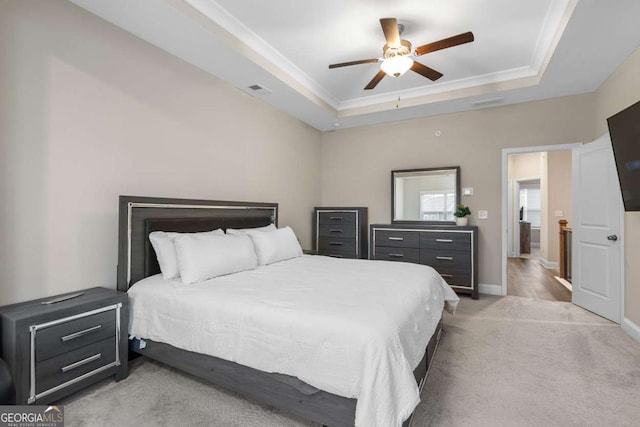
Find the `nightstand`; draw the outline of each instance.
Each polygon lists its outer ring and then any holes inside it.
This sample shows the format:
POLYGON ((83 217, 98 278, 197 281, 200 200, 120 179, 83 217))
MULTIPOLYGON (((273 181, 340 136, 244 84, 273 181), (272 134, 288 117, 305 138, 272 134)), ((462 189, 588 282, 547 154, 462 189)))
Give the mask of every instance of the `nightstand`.
POLYGON ((126 293, 97 287, 67 294, 0 307, 0 329, 2 333, 1 353, 11 372, 15 384, 17 404, 48 404, 89 385, 112 376, 118 381, 128 376, 127 342, 128 320, 128 298, 126 293))

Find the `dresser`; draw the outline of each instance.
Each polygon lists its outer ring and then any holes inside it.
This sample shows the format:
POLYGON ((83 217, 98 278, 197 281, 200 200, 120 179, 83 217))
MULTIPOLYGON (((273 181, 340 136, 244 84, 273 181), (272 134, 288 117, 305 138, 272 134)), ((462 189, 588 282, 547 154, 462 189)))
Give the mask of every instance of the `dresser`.
POLYGON ((344 258, 368 258, 368 209, 364 207, 315 207, 313 217, 313 247, 316 254, 344 258))
POLYGON ((72 293, 0 307, 0 326, 2 333, 2 356, 10 370, 16 386, 16 404, 50 404, 69 394, 105 378, 114 377, 117 381, 126 378, 128 371, 128 349, 127 345, 128 317, 128 301, 126 293, 103 288, 92 288, 72 293))
POLYGON ((478 299, 478 270, 477 266, 478 230, 476 226, 422 225, 374 224, 370 226, 370 259, 378 260, 399 261, 422 264, 434 267, 456 292, 470 294, 473 299, 478 299))

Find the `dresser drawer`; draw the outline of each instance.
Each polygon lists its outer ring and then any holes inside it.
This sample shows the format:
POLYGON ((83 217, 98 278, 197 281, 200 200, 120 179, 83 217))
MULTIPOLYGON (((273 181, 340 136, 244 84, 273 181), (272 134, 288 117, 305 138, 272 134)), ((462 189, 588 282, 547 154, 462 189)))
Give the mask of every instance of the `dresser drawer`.
POLYGON ((355 238, 341 238, 333 237, 335 238, 327 237, 322 237, 319 241, 318 250, 339 250, 352 252, 355 254, 356 247, 355 238))
POLYGON ((350 238, 355 238, 356 234, 356 230, 354 225, 343 225, 337 224, 335 225, 321 225, 319 228, 319 234, 320 238, 331 238, 335 237, 350 238))
POLYGON ((52 388, 78 377, 108 364, 115 362, 116 358, 115 349, 115 336, 57 356, 36 364, 36 393, 41 393, 52 388))
POLYGON ((420 251, 420 264, 428 265, 433 267, 440 266, 454 266, 463 269, 470 268, 472 260, 470 251, 451 251, 435 249, 427 250, 424 249, 420 251))
POLYGON ((405 262, 418 263, 420 258, 419 255, 419 249, 413 248, 387 247, 380 246, 376 246, 375 251, 375 259, 378 260, 401 261, 405 262))
POLYGON ((54 356, 73 350, 104 339, 110 337, 115 337, 115 310, 109 310, 104 312, 80 318, 67 322, 63 323, 38 331, 36 339, 36 361, 42 361, 54 356))
POLYGON ((471 246, 471 237, 470 233, 452 232, 420 232, 420 247, 423 248, 437 249, 452 250, 469 250, 471 246))
POLYGON ((321 255, 330 256, 338 258, 356 258, 356 254, 355 247, 351 249, 347 249, 333 248, 322 249, 318 250, 317 255, 321 255))
POLYGON ((376 248, 379 246, 406 248, 419 248, 419 233, 408 231, 378 230, 375 233, 375 242, 376 248))
POLYGON ((319 226, 326 225, 355 225, 356 221, 356 212, 342 212, 338 211, 334 212, 324 212, 320 211, 318 215, 319 226))
POLYGON ((436 266, 434 267, 447 283, 454 286, 472 288, 471 269, 465 269, 455 268, 444 266, 436 266))

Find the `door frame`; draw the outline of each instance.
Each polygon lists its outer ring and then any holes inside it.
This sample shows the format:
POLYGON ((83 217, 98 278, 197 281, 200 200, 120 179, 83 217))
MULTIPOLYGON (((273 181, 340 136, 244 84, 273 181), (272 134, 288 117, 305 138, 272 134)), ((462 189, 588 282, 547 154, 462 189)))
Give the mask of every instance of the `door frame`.
POLYGON ((579 142, 579 143, 533 146, 528 147, 508 148, 502 149, 501 168, 501 205, 501 233, 502 237, 501 242, 502 246, 501 251, 501 283, 499 295, 507 296, 507 255, 508 243, 507 239, 508 223, 508 191, 509 187, 508 170, 508 156, 514 154, 521 154, 539 152, 574 150, 572 149, 584 144, 579 142))
POLYGON ((513 203, 509 203, 509 194, 507 197, 507 201, 508 205, 507 210, 507 238, 510 230, 513 235, 512 245, 512 250, 508 252, 509 242, 507 242, 507 251, 508 257, 520 257, 520 247, 519 243, 520 239, 520 230, 516 223, 516 200, 519 200, 519 194, 522 184, 533 181, 540 181, 540 177, 532 177, 530 178, 521 178, 509 180, 511 185, 508 189, 512 194, 513 199, 510 201, 513 203))

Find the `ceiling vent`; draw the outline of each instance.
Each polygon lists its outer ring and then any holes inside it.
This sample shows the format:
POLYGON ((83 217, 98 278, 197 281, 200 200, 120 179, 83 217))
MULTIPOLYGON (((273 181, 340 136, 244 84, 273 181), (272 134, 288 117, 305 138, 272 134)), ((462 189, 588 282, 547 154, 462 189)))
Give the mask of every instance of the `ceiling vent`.
POLYGON ((470 102, 473 107, 479 107, 491 105, 500 103, 504 101, 504 97, 498 97, 496 98, 487 99, 470 102))
POLYGON ((246 92, 254 96, 258 96, 260 97, 268 95, 272 93, 272 91, 259 84, 255 84, 248 86, 246 92))

